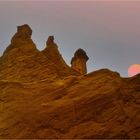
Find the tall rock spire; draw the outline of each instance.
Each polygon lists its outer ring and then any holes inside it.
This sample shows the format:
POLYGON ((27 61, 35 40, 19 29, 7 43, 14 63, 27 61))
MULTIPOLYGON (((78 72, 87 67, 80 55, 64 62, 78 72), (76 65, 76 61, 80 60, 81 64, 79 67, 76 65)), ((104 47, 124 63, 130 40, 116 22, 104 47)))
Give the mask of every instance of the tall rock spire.
POLYGON ((80 73, 81 74, 87 74, 87 68, 86 63, 89 58, 86 53, 83 49, 78 49, 75 53, 73 59, 72 57, 71 63, 72 67, 71 65, 72 69, 73 69, 80 73))
POLYGON ((54 63, 57 64, 61 64, 61 66, 65 67, 66 65, 65 61, 64 60, 59 52, 58 47, 56 43, 54 43, 54 36, 49 36, 47 42, 46 43, 46 47, 42 52, 44 55, 54 63))
POLYGON ((46 41, 47 46, 57 45, 54 43, 54 36, 49 36, 47 42, 46 41))
POLYGON ((56 43, 54 41, 54 36, 49 36, 47 41, 46 43, 46 47, 42 52, 50 61, 56 65, 59 70, 60 75, 74 75, 77 74, 75 75, 79 74, 76 72, 67 65, 60 53, 58 49, 58 47, 56 43))

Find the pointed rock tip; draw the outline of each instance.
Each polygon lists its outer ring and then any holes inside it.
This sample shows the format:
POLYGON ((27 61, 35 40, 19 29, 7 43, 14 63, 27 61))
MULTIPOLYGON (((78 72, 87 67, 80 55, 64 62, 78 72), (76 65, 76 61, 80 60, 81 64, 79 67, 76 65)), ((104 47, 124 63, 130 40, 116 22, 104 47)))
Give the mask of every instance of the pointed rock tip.
POLYGON ((49 36, 47 42, 46 41, 47 46, 54 44, 54 36, 49 36))

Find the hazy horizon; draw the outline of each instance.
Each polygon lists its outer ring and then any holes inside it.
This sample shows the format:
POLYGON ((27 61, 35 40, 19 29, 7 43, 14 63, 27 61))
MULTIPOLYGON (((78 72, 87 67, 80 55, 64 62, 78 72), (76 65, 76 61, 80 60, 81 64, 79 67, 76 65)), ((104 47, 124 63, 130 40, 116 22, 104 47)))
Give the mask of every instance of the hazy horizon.
POLYGON ((33 32, 32 38, 38 49, 40 50, 44 49, 46 45, 46 41, 49 35, 54 35, 56 42, 59 48, 60 52, 68 65, 70 65, 70 62, 76 49, 80 48, 84 49, 89 57, 89 60, 87 64, 88 68, 88 72, 94 71, 103 68, 107 68, 119 72, 123 76, 127 77, 127 71, 129 66, 133 64, 140 64, 140 26, 140 2, 132 2, 128 1, 124 2, 115 2, 111 1, 107 2, 99 2, 93 1, 87 2, 61 1, 24 1, 20 2, 0 1, 0 17, 1 21, 0 26, 0 56, 3 52, 10 43, 11 38, 16 32, 16 27, 20 25, 27 24, 32 28, 33 32))

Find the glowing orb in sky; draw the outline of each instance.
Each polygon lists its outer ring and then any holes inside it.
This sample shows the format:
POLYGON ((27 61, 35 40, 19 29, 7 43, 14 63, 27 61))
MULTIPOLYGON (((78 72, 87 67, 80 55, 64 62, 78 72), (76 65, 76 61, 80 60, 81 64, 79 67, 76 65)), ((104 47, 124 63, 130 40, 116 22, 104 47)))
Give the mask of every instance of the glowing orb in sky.
POLYGON ((131 65, 128 69, 128 76, 132 77, 133 76, 139 73, 140 73, 140 64, 135 64, 131 65))

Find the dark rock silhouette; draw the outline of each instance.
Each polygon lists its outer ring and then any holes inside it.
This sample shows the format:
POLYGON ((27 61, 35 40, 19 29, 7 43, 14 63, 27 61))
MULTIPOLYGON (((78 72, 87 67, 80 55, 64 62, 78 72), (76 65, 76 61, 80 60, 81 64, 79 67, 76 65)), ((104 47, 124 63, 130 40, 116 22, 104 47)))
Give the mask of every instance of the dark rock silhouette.
MULTIPOLYGON (((54 37, 49 37, 46 48, 41 52, 37 49, 31 38, 32 31, 28 25, 18 26, 18 31, 12 39, 11 43, 5 51, 2 57, 0 57, 0 139, 140 139, 140 75, 130 78, 124 78, 120 77, 119 73, 111 71, 107 69, 103 69, 83 75, 86 71, 85 66, 82 75, 73 70, 66 65, 58 50, 57 46, 54 42, 54 37)), ((78 50, 74 56, 73 61, 78 58, 84 58, 84 64, 89 58, 83 50, 78 50)), ((80 67, 84 68, 80 63, 80 67)))
POLYGON ((71 64, 73 66, 71 66, 73 69, 81 74, 87 74, 87 68, 86 63, 89 58, 88 57, 86 53, 83 49, 78 49, 75 53, 73 59, 72 57, 71 64))

